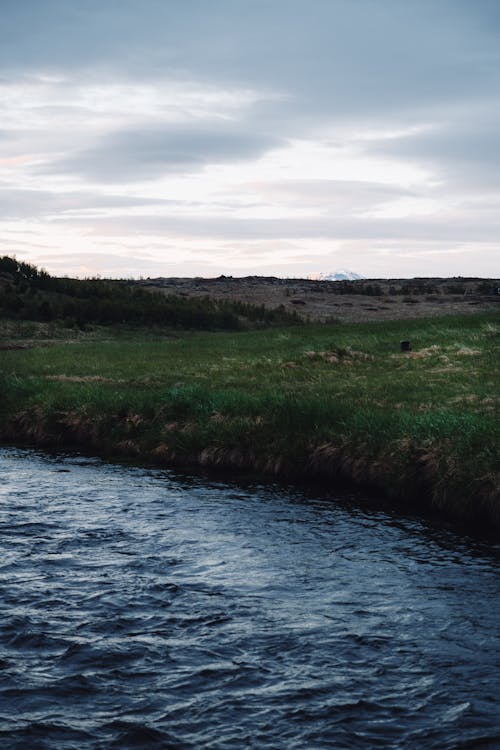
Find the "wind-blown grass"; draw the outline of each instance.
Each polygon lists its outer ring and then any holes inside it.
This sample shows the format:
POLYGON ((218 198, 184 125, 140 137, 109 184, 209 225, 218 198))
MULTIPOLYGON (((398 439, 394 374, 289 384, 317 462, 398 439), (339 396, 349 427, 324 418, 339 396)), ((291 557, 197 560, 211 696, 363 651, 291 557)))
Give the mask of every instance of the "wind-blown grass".
POLYGON ((132 334, 127 338, 106 333, 107 339, 56 343, 51 346, 2 351, 0 429, 4 439, 60 448, 71 447, 152 463, 193 463, 250 469, 289 477, 315 475, 373 486, 403 502, 431 506, 459 518, 500 523, 498 479, 498 356, 499 320, 492 315, 341 326, 306 326, 239 333, 183 334, 174 338, 132 334), (414 350, 407 354, 399 351, 399 340, 410 338, 414 350))

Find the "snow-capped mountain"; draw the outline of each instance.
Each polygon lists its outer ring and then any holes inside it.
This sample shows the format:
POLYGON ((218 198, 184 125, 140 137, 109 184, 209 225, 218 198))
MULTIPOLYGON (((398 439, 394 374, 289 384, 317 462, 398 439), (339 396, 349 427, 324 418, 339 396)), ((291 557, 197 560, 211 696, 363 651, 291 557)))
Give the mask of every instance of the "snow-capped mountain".
POLYGON ((322 273, 311 275, 310 278, 316 280, 330 280, 334 281, 351 280, 356 280, 363 279, 364 277, 354 272, 347 269, 340 269, 331 273, 322 273))

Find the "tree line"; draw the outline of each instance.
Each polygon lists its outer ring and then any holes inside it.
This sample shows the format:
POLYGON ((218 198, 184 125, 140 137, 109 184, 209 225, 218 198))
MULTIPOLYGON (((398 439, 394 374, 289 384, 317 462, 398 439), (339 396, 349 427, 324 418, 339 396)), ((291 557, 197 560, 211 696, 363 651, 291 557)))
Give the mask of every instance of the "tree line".
POLYGON ((33 265, 18 260, 9 256, 2 256, 0 260, 0 315, 9 318, 45 322, 58 321, 67 326, 85 327, 90 324, 109 325, 125 324, 141 326, 165 326, 201 330, 236 330, 250 326, 296 323, 299 319, 296 314, 286 312, 283 308, 271 309, 238 301, 220 300, 207 297, 183 297, 144 290, 125 281, 94 278, 80 279, 55 277, 33 265))

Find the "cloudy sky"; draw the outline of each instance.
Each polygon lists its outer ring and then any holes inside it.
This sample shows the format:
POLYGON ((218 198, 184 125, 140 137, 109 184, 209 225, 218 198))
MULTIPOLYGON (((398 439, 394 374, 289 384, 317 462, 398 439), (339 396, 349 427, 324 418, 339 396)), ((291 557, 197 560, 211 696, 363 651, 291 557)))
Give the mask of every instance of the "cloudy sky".
POLYGON ((14 255, 58 274, 120 277, 271 274, 298 277, 347 268, 369 277, 500 275, 500 0, 16 0, 0 0, 0 254, 14 255))

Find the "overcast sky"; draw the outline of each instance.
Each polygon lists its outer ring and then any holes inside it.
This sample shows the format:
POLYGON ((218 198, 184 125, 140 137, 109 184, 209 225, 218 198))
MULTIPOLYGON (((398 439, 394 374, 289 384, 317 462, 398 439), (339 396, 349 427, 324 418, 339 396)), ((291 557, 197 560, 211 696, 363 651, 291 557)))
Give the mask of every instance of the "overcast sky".
POLYGON ((367 277, 500 275, 500 0, 0 0, 0 254, 14 255, 58 274, 119 277, 271 274, 283 276, 305 276, 347 268, 367 277))

